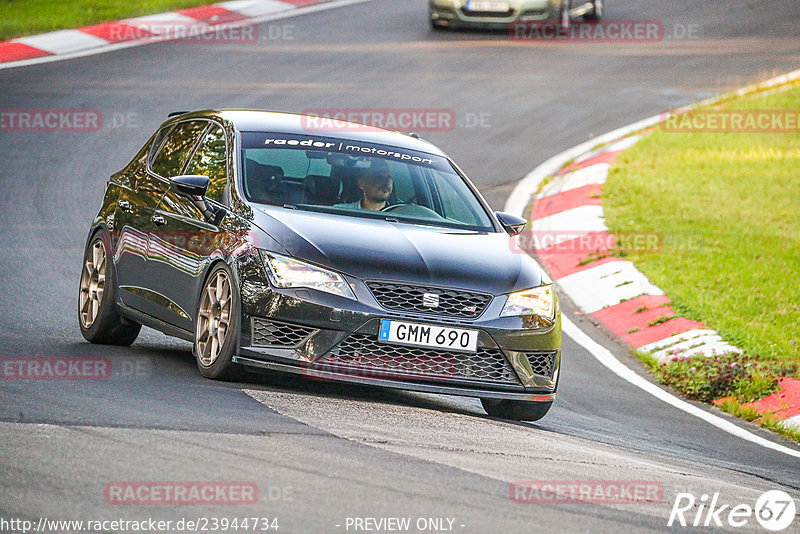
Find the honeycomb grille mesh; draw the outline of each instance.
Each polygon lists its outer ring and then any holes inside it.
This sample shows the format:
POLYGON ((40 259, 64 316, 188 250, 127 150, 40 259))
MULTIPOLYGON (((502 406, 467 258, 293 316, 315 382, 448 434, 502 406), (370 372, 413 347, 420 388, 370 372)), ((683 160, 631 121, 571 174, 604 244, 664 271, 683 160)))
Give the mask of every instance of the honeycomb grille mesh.
POLYGON ((372 281, 367 284, 372 293, 381 306, 387 309, 400 311, 468 318, 474 318, 479 317, 493 297, 490 295, 454 289, 372 281), (430 307, 423 304, 425 294, 438 295, 438 307, 430 307))
POLYGON ((252 346, 280 347, 291 348, 298 346, 314 332, 313 328, 295 325, 257 318, 252 318, 252 346))
POLYGON ((463 380, 515 384, 520 384, 510 365, 501 351, 497 349, 479 348, 477 353, 458 353, 422 348, 391 345, 377 341, 372 336, 364 334, 352 334, 326 355, 313 363, 314 367, 330 371, 347 372, 356 368, 359 376, 385 377, 389 375, 402 378, 419 378, 437 380, 463 380))
POLYGON ((523 353, 527 358, 530 365, 535 375, 543 376, 552 379, 554 374, 557 355, 557 352, 549 351, 551 352, 525 352, 523 353))

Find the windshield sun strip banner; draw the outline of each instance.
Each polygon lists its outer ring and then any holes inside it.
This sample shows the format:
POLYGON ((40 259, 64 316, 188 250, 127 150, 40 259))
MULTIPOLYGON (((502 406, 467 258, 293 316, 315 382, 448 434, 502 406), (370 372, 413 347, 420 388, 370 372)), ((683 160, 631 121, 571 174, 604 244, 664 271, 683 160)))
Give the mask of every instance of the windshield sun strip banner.
POLYGON ((341 153, 357 157, 374 157, 432 168, 449 172, 454 172, 446 158, 432 154, 390 146, 346 139, 303 135, 260 132, 242 132, 242 148, 247 149, 272 148, 310 150, 341 153))

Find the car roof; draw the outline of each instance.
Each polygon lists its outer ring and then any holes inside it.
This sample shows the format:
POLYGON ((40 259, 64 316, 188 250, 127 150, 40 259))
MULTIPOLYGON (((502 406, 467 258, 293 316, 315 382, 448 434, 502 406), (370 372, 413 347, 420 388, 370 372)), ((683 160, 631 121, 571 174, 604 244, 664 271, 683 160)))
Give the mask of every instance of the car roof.
POLYGON ((309 115, 262 110, 242 109, 223 109, 219 110, 205 110, 193 112, 177 112, 172 120, 184 120, 190 118, 211 117, 216 116, 232 124, 236 130, 245 132, 252 131, 257 132, 261 131, 288 134, 316 136, 386 145, 447 157, 445 153, 428 141, 402 133, 346 121, 341 122, 354 125, 354 128, 341 128, 345 131, 315 130, 308 122, 309 115))

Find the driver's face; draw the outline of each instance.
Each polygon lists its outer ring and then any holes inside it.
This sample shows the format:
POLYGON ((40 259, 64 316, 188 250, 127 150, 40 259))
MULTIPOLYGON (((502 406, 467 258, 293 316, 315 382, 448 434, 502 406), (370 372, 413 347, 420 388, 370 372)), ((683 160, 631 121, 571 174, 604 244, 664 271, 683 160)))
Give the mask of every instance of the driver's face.
POLYGON ((359 180, 359 187, 370 201, 379 202, 388 200, 393 190, 393 180, 388 172, 379 172, 365 177, 359 180))

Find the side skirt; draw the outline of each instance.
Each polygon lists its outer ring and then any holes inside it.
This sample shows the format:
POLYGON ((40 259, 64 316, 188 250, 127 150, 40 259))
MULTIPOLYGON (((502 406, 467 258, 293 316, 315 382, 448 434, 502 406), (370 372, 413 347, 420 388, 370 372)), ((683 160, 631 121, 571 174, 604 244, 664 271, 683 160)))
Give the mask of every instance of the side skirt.
POLYGON ((170 324, 122 304, 118 302, 117 306, 120 313, 123 317, 159 331, 167 335, 183 339, 190 342, 194 342, 194 333, 170 324))

